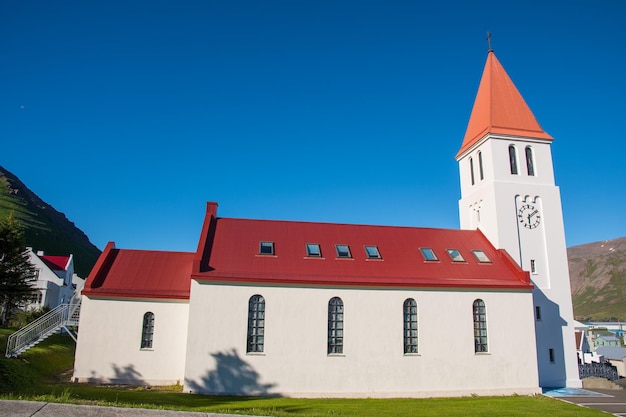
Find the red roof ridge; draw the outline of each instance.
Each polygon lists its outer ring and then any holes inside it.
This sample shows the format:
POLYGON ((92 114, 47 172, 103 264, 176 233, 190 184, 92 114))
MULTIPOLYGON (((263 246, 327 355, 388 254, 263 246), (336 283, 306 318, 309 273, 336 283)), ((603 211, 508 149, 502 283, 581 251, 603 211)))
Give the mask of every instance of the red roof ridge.
POLYGON ((361 227, 372 228, 401 229, 409 229, 432 230, 443 231, 466 232, 470 232, 474 233, 474 231, 462 229, 435 227, 414 226, 406 225, 382 225, 362 223, 341 223, 326 221, 322 221, 318 222, 314 221, 286 220, 261 219, 226 217, 217 217, 216 220, 221 221, 240 221, 259 222, 280 223, 284 223, 308 225, 318 225, 322 226, 326 225, 331 226, 361 227))
POLYGON ((552 141, 554 139, 541 128, 534 115, 492 50, 489 51, 462 145, 456 156, 457 158, 490 133, 525 137, 552 141))

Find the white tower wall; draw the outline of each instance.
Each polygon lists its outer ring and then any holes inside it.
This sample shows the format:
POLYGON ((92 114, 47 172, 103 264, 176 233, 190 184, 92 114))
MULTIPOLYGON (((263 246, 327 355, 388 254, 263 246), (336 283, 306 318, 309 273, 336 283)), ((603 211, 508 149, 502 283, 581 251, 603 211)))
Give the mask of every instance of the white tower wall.
POLYGON ((480 229, 496 247, 506 249, 522 268, 531 272, 531 278, 536 288, 533 293, 539 377, 541 387, 569 386, 580 387, 574 337, 574 322, 560 193, 559 188, 555 185, 550 144, 547 140, 489 134, 458 158, 460 172, 462 197, 459 202, 461 229, 480 229), (533 160, 534 175, 529 175, 525 155, 527 146, 531 148, 533 160), (512 174, 509 153, 509 146, 513 146, 516 152, 517 174, 512 174), (483 180, 480 176, 479 151, 482 156, 483 180), (474 177, 473 185, 469 158, 473 161, 474 177))

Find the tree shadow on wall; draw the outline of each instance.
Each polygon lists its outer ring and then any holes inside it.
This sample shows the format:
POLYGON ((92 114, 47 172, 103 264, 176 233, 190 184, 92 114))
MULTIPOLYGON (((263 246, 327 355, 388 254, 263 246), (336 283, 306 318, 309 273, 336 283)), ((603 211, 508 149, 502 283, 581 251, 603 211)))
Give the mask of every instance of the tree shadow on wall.
POLYGON ((142 378, 142 374, 135 369, 134 365, 130 364, 124 367, 120 367, 115 364, 111 364, 111 366, 115 375, 111 380, 112 383, 120 384, 135 385, 148 385, 142 378))
POLYGON ((260 376, 249 363, 241 359, 234 348, 228 352, 221 352, 211 353, 216 362, 216 368, 210 371, 199 381, 188 381, 188 386, 193 392, 200 393, 231 395, 279 396, 268 391, 277 384, 263 384, 259 381, 260 376))

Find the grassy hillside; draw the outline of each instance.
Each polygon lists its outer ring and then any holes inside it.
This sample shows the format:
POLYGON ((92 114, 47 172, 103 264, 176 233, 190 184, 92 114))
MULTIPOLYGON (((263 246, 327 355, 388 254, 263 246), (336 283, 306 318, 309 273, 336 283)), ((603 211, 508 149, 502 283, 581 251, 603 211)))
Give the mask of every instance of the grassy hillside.
POLYGON ((36 251, 41 250, 50 255, 66 255, 73 254, 76 273, 85 279, 100 254, 100 250, 90 242, 88 237, 62 214, 42 200, 26 186, 15 176, 0 166, 0 218, 5 218, 12 211, 24 226, 26 244, 36 251))
POLYGON ((73 340, 67 335, 58 334, 52 336, 40 344, 21 355, 19 359, 8 359, 4 357, 7 338, 15 329, 0 328, 0 393, 36 392, 44 385, 69 381, 70 375, 73 365, 75 346, 73 340))
POLYGON ((577 320, 584 321, 626 321, 626 238, 592 243, 569 248, 568 255, 574 314, 577 320))

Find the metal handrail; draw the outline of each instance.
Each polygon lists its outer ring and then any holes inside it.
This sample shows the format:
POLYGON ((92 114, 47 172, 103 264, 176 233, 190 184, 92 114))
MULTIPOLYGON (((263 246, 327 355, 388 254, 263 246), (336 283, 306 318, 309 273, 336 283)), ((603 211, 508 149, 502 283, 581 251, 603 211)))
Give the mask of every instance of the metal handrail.
POLYGON ((78 318, 80 311, 80 300, 78 297, 78 301, 70 304, 62 304, 58 306, 9 336, 5 356, 7 357, 16 356, 27 347, 34 344, 58 330, 67 326, 78 326, 78 318))

